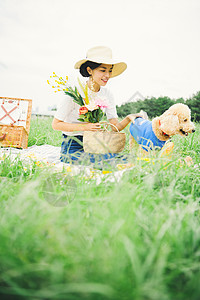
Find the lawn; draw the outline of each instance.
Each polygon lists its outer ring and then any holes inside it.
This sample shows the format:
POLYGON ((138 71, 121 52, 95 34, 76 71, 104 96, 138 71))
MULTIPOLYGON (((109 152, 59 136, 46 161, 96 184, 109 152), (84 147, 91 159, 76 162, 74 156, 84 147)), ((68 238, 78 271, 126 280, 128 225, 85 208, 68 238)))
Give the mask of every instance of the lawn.
MULTIPOLYGON (((132 158, 134 167, 124 172, 120 181, 116 181, 113 170, 97 185, 95 179, 81 174, 71 177, 63 173, 65 184, 56 186, 55 193, 59 194, 68 183, 74 187, 74 193, 67 196, 72 200, 62 207, 55 207, 47 199, 49 183, 44 180, 54 171, 49 167, 42 167, 34 162, 30 165, 24 165, 19 158, 12 160, 8 157, 2 159, 0 166, 0 206, 1 210, 0 225, 0 291, 1 299, 61 299, 78 300, 82 299, 95 300, 111 299, 116 300, 200 300, 200 294, 200 187, 200 127, 197 123, 196 132, 185 138, 174 136, 175 148, 173 156, 170 160, 154 158, 149 161, 132 158), (188 155, 193 158, 194 165, 190 166, 180 162, 181 158, 188 155)), ((51 129, 51 118, 32 118, 29 140, 29 146, 47 144, 61 146, 61 134, 51 129)), ((128 154, 128 143, 124 152, 128 154)))

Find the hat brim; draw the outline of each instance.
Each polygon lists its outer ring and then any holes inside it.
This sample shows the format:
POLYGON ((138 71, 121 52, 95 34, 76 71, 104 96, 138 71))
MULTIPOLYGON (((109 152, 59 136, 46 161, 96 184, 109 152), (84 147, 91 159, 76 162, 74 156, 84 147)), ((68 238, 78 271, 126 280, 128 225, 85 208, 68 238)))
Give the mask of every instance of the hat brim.
POLYGON ((89 60, 90 61, 102 64, 106 64, 113 65, 113 68, 111 77, 114 77, 119 75, 125 71, 127 67, 127 64, 123 62, 117 62, 110 59, 109 59, 102 61, 102 59, 98 58, 94 58, 96 59, 83 59, 77 62, 74 67, 76 69, 80 69, 81 65, 87 61, 89 60))

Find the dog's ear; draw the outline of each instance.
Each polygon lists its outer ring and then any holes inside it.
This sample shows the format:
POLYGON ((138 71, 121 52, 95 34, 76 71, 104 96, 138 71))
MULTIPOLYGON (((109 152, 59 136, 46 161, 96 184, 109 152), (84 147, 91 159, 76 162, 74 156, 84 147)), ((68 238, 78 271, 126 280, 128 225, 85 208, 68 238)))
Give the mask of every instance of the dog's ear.
POLYGON ((162 117, 160 120, 160 128, 162 131, 170 136, 177 134, 179 131, 179 120, 177 116, 175 115, 167 115, 169 116, 162 117))

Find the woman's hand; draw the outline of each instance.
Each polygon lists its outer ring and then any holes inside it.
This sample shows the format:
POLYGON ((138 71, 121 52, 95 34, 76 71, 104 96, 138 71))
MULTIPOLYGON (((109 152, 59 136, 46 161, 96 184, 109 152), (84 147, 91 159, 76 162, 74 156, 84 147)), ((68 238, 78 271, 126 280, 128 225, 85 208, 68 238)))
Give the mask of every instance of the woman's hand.
POLYGON ((139 117, 140 117, 144 119, 148 120, 148 116, 147 113, 141 110, 139 113, 134 114, 130 114, 127 116, 130 121, 133 122, 134 122, 135 119, 139 117))
MULTIPOLYGON (((147 113, 141 110, 139 113, 134 114, 130 114, 126 116, 123 120, 119 122, 117 119, 110 119, 109 122, 113 124, 117 127, 120 132, 122 130, 131 122, 135 123, 134 122, 135 118, 140 117, 145 118, 143 119, 148 119, 148 115, 146 114, 147 113)), ((118 131, 114 128, 112 128, 113 131, 118 131)))
POLYGON ((82 124, 83 128, 82 130, 85 131, 99 131, 101 128, 101 124, 99 123, 85 123, 87 124, 82 124))

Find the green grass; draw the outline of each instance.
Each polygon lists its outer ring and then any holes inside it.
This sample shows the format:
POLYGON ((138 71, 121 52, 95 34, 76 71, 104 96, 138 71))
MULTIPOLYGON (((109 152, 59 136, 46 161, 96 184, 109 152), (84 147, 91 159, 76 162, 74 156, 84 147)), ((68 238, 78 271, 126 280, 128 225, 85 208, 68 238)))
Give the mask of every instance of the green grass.
MULTIPOLYGON (((199 205, 200 197, 200 174, 198 165, 200 161, 200 127, 197 123, 197 129, 195 133, 185 138, 177 137, 173 138, 175 145, 174 156, 168 161, 156 159, 149 162, 133 159, 135 167, 125 172, 121 180, 117 182, 112 172, 108 175, 114 182, 104 180, 97 186, 95 180, 79 175, 72 177, 77 188, 75 196, 69 204, 63 207, 56 207, 49 204, 43 192, 45 180, 53 171, 49 168, 41 168, 34 163, 30 166, 24 164, 17 158, 12 162, 9 157, 0 164, 0 206, 1 210, 0 225, 0 289, 1 299, 61 299, 78 300, 82 299, 145 300, 200 300, 200 209, 199 205), (196 167, 180 164, 179 159, 189 154, 193 159, 196 167)), ((45 143, 60 147, 61 139, 61 134, 51 129, 51 119, 32 119, 29 146, 35 144, 40 145, 45 143)), ((64 188, 58 184, 56 188, 56 194, 64 188)), ((127 146, 124 153, 128 152, 127 146)))
POLYGON ((31 120, 31 124, 28 142, 28 146, 38 145, 39 146, 45 144, 47 144, 55 146, 60 146, 61 144, 61 136, 62 136, 61 132, 53 130, 52 125, 53 117, 33 117, 31 120))

